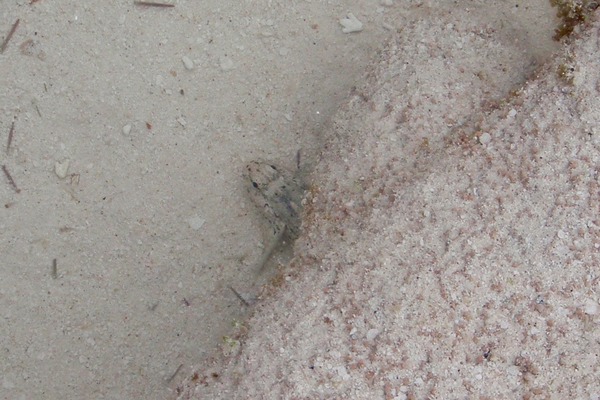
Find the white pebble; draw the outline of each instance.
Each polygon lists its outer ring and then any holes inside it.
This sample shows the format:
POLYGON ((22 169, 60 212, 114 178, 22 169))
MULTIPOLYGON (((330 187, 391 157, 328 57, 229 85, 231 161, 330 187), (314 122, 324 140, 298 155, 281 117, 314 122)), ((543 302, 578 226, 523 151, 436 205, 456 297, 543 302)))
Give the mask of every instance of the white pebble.
POLYGON ((598 314, 598 307, 599 309, 598 303, 590 299, 588 299, 585 304, 584 307, 584 312, 589 315, 594 315, 598 314))
POLYGON ((203 226, 206 221, 206 220, 197 215, 188 219, 188 223, 193 230, 198 230, 203 226))
POLYGON ((56 175, 61 179, 62 179, 66 178, 68 169, 70 164, 70 159, 66 159, 61 162, 56 161, 54 169, 56 175))
POLYGON ((194 64, 192 60, 186 56, 183 56, 181 59, 184 65, 184 66, 187 70, 191 70, 194 68, 194 64))
POLYGON ((383 28, 389 31, 393 31, 395 28, 394 26, 388 23, 384 22, 383 21, 382 26, 383 28))
POLYGON ((342 26, 342 32, 345 33, 350 33, 359 32, 363 30, 363 25, 352 13, 348 13, 346 18, 340 19, 339 22, 342 26))
POLYGON ((122 131, 123 135, 128 136, 130 133, 132 128, 131 124, 125 124, 127 125, 123 126, 122 131))
POLYGON ((486 133, 481 134, 479 138, 479 142, 484 145, 485 145, 491 142, 491 136, 489 133, 485 132, 486 133))
POLYGON ((367 332, 366 337, 367 341, 371 341, 375 339, 380 333, 380 330, 376 329, 371 329, 367 332))

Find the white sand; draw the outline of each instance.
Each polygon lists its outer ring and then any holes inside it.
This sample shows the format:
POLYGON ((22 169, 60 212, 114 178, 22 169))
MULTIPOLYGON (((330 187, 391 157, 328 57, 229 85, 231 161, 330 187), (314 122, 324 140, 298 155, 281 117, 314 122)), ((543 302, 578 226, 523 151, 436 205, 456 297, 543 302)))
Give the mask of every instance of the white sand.
MULTIPOLYGON (((482 263, 485 252, 501 257, 486 243, 467 243, 473 230, 497 223, 496 243, 518 252, 517 236, 504 231, 514 214, 500 216, 490 193, 507 193, 503 207, 516 210, 518 201, 499 180, 486 184, 480 175, 468 187, 458 169, 493 170, 478 164, 486 151, 496 158, 506 144, 493 117, 487 120, 490 143, 459 152, 443 140, 463 128, 469 141, 481 120, 511 88, 519 85, 552 51, 553 12, 545 0, 522 3, 495 1, 431 2, 317 1, 177 2, 175 8, 144 8, 126 2, 14 1, 0 9, 0 39, 17 19, 21 21, 0 60, 0 145, 16 121, 11 149, 0 157, 20 189, 19 194, 4 180, 0 221, 0 399, 173 398, 196 368, 211 382, 207 389, 217 398, 224 389, 267 396, 268 379, 286 378, 277 387, 285 397, 297 392, 350 393, 346 381, 334 382, 344 368, 360 384, 366 367, 352 370, 346 343, 367 337, 384 351, 388 340, 408 341, 425 319, 443 352, 450 348, 443 334, 463 325, 461 337, 485 332, 479 307, 486 298, 477 293, 507 260, 482 263), (315 202, 307 216, 305 234, 297 245, 298 257, 289 271, 298 275, 285 294, 257 303, 243 351, 229 364, 204 364, 222 338, 248 311, 227 287, 252 297, 260 280, 253 269, 265 237, 260 214, 247 202, 240 174, 248 160, 265 159, 293 168, 298 149, 307 168, 323 155, 314 179, 315 202), (363 83, 362 76, 375 51, 400 29, 395 57, 379 57, 402 66, 400 76, 384 76, 387 67, 379 62, 363 83), (481 283, 470 299, 458 285, 470 282, 453 273, 463 243, 477 247, 463 274, 477 269, 481 283), (343 34, 339 21, 351 12, 364 24, 361 33, 343 34), (399 287, 389 299, 369 273, 399 287), (441 279, 413 292, 437 271, 445 276, 446 292, 440 291, 441 279), (371 309, 362 321, 349 322, 351 313, 371 309), (350 92, 355 94, 332 123, 328 123, 350 92), (396 160, 388 154, 394 137, 398 138, 396 160), (452 209, 455 193, 460 193, 463 209, 452 209), (466 225, 475 209, 481 203, 479 220, 466 225), (388 109, 385 96, 405 102, 388 109), (318 376, 305 374, 309 357, 318 376), (247 379, 233 385, 239 367, 247 379), (460 307, 471 307, 470 314, 455 314, 460 307), (222 375, 217 382, 209 374, 215 370, 222 375), (382 83, 400 81, 394 89, 382 83), (255 368, 260 352, 265 362, 255 368)), ((522 288, 532 282, 553 310, 568 310, 585 321, 562 336, 584 333, 597 298, 587 293, 559 308, 545 279, 516 279, 537 272, 517 265, 500 288, 522 294, 524 307, 539 297, 522 288)), ((430 338, 420 346, 395 346, 406 355, 407 375, 425 358, 430 338)), ((577 206, 578 189, 555 189, 547 178, 534 189, 564 191, 561 206, 577 206)), ((499 335, 494 362, 515 363, 511 348, 499 352, 507 337, 499 335)), ((363 396, 382 385, 401 393, 396 381, 379 373, 363 396)), ((426 375, 421 386, 404 385, 416 395, 432 388, 426 375)), ((385 367, 390 355, 375 353, 372 360, 364 362, 385 367)), ((490 313, 503 305, 504 294, 495 290, 490 313)), ((542 233, 528 217, 520 233, 542 233)), ((565 330, 565 312, 553 317, 555 330, 565 330)), ((442 363, 424 369, 431 376, 441 376, 442 363)), ((517 333, 519 325, 506 316, 506 330, 517 333)), ((564 227, 560 237, 571 238, 579 231, 564 227)), ((541 258, 548 252, 532 246, 531 253, 541 258)), ((589 234, 579 245, 589 252, 589 234)), ((475 359, 488 341, 482 337, 475 359)), ((438 377, 440 394, 448 382, 438 377)), ((563 272, 577 278, 577 269, 563 272)), ((531 318, 524 310, 519 322, 531 318)), ((515 145, 515 155, 526 149, 515 145)))

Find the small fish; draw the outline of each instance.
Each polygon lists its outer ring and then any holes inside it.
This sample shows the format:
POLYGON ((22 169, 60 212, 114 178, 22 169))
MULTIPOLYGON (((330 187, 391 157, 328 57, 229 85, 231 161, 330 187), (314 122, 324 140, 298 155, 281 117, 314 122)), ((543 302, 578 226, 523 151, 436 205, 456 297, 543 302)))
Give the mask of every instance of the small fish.
POLYGON ((293 175, 268 163, 258 162, 252 162, 247 165, 244 176, 248 183, 248 190, 251 200, 261 209, 273 232, 273 238, 270 246, 266 247, 265 253, 261 262, 264 265, 284 235, 290 240, 296 239, 299 233, 300 224, 301 202, 304 191, 302 186, 293 175))

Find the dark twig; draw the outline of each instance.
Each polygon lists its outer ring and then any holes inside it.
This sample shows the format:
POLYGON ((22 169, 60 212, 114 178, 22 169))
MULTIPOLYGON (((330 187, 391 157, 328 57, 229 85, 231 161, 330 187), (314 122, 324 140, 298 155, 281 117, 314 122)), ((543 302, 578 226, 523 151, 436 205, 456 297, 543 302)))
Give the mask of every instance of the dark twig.
POLYGON ((301 160, 301 150, 299 149, 296 154, 296 161, 297 169, 300 170, 301 160))
POLYGON ((51 276, 53 279, 57 279, 58 275, 57 266, 57 260, 55 257, 52 261, 51 274, 51 276))
POLYGON ((9 41, 12 37, 16 30, 19 24, 20 20, 21 19, 17 19, 13 25, 10 31, 4 40, 1 47, 0 48, 0 54, 4 53, 9 41))
POLYGON ((230 289, 235 295, 244 305, 249 306, 251 305, 240 293, 231 286, 229 286, 230 289))
POLYGON ((182 369, 183 365, 184 364, 180 364, 173 374, 167 379, 167 383, 170 383, 180 371, 182 369))
POLYGON ((10 149, 13 138, 15 123, 13 120, 11 127, 9 131, 7 143, 6 150, 7 155, 10 149))
POLYGON ((18 188, 14 180, 10 174, 5 164, 4 166, 3 164, 2 169, 10 185, 12 186, 16 193, 20 193, 21 190, 18 188))
POLYGON ((134 4, 137 5, 147 6, 160 7, 173 7, 176 5, 167 3, 162 3, 150 1, 143 1, 139 0, 141 1, 134 1, 134 4))

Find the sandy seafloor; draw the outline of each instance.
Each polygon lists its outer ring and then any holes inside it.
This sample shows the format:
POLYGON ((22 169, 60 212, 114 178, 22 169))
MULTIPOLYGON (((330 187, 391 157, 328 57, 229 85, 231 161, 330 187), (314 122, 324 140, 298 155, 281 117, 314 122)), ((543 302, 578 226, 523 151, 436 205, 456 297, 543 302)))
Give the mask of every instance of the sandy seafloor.
POLYGON ((600 399, 600 152, 600 11, 597 3, 590 3, 595 11, 547 62, 535 68, 521 44, 465 10, 442 14, 416 16, 391 37, 368 68, 361 83, 332 119, 326 134, 328 139, 310 179, 301 234, 294 246, 294 257, 269 297, 257 304, 253 313, 222 346, 222 353, 203 363, 178 387, 179 399, 490 399, 600 399))
MULTIPOLYGON (((246 163, 260 158, 294 170, 300 153, 300 167, 309 171, 321 160, 322 175, 344 174, 344 158, 325 164, 334 115, 368 80, 364 73, 390 38, 410 26, 397 52, 406 54, 407 71, 420 75, 406 91, 427 92, 439 79, 439 70, 426 68, 430 59, 411 50, 436 42, 442 29, 424 26, 430 17, 453 33, 468 25, 483 33, 495 50, 470 49, 468 39, 447 61, 449 69, 481 64, 455 80, 457 93, 468 93, 472 84, 492 102, 519 88, 559 47, 551 38, 557 22, 547 1, 234 1, 177 1, 174 8, 141 7, 127 2, 7 1, 0 11, 0 34, 3 39, 18 18, 19 24, 0 60, 0 144, 6 144, 14 120, 10 149, 1 148, 2 165, 11 173, 19 192, 6 181, 0 187, 0 351, 0 397, 8 399, 171 399, 196 370, 221 371, 214 360, 224 335, 232 335, 249 310, 228 287, 235 287, 244 297, 255 298, 260 282, 255 263, 269 237, 261 214, 248 202, 241 174, 246 163), (338 20, 351 12, 365 25, 361 32, 344 34, 338 20)), ((458 102, 439 101, 428 112, 447 117, 441 125, 464 123, 458 102)), ((247 348, 275 340, 259 329, 247 348)), ((274 314, 293 306, 289 301, 267 303, 274 314)), ((384 328, 360 327, 371 341, 380 335, 384 328)), ((592 312, 597 295, 580 300, 592 312)), ((402 396, 402 384, 384 393, 402 396)), ((263 299, 251 309, 264 313, 263 299)), ((351 202, 347 212, 359 220, 365 215, 352 213, 351 202)), ((217 387, 214 397, 229 390, 217 387)), ((360 183, 355 190, 373 190, 360 183)))

